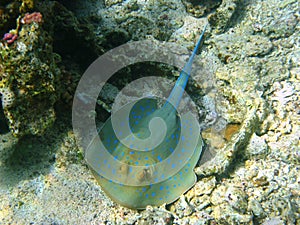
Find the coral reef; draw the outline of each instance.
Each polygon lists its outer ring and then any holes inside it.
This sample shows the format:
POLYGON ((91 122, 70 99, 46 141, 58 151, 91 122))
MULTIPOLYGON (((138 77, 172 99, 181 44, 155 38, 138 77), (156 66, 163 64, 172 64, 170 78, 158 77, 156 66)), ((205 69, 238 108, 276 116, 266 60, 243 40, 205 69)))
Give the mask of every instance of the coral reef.
POLYGON ((17 0, 9 1, 5 0, 0 2, 0 16, 1 20, 0 25, 0 36, 4 35, 4 33, 8 30, 13 29, 15 26, 15 22, 17 18, 27 12, 32 10, 35 6, 35 1, 33 0, 20 0, 22 1, 17 0))
POLYGON ((57 82, 60 77, 60 71, 56 64, 59 58, 52 52, 51 41, 39 23, 32 21, 32 23, 24 24, 20 29, 15 31, 18 33, 18 40, 8 39, 7 42, 12 41, 8 47, 4 42, 0 45, 1 62, 1 76, 0 85, 2 100, 2 105, 4 113, 8 120, 9 126, 13 134, 21 136, 27 134, 40 134, 55 121, 55 115, 53 106, 59 95, 57 88, 57 82))
POLYGON ((137 0, 133 1, 129 1, 122 4, 116 4, 117 1, 106 1, 106 7, 101 10, 101 14, 103 18, 103 26, 99 34, 105 39, 114 39, 109 42, 117 44, 114 47, 123 43, 129 40, 140 40, 146 37, 151 36, 159 40, 168 40, 172 34, 182 23, 183 16, 177 10, 183 11, 183 5, 178 1, 146 1, 137 0))
POLYGON ((209 13, 220 5, 222 1, 220 0, 205 1, 189 0, 182 0, 182 2, 185 6, 186 7, 186 11, 190 13, 194 16, 197 17, 201 17, 208 13, 209 13))
POLYGON ((239 13, 237 12, 240 7, 237 7, 242 4, 243 4, 241 0, 223 0, 221 4, 216 10, 216 12, 209 15, 208 18, 210 24, 214 27, 214 31, 217 33, 221 33, 225 31, 228 27, 235 13, 239 13))

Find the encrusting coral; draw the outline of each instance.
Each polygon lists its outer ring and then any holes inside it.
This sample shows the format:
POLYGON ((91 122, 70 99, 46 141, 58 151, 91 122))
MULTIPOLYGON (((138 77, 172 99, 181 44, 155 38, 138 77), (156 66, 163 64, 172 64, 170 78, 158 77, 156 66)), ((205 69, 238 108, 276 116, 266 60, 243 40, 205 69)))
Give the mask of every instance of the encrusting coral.
POLYGON ((59 58, 57 55, 52 52, 51 41, 47 34, 42 28, 42 15, 36 12, 31 14, 25 14, 22 20, 17 20, 18 25, 16 29, 11 31, 5 35, 0 46, 0 91, 2 103, 2 107, 5 115, 8 120, 8 124, 13 134, 20 136, 27 134, 40 134, 55 121, 55 114, 53 106, 56 101, 59 94, 56 87, 58 78, 60 77, 60 71, 56 64, 59 58))

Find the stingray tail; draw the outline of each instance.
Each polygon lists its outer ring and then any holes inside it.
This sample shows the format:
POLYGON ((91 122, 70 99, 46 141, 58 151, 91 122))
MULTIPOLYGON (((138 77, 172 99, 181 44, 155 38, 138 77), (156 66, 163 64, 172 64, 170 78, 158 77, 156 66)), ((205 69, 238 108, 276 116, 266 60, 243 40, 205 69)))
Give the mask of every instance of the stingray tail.
POLYGON ((167 105, 171 104, 176 110, 180 102, 188 80, 191 73, 193 61, 196 54, 200 46, 203 39, 207 24, 206 24, 202 32, 194 49, 188 61, 185 65, 183 69, 180 74, 179 78, 178 78, 174 87, 164 106, 164 107, 168 107, 167 105))

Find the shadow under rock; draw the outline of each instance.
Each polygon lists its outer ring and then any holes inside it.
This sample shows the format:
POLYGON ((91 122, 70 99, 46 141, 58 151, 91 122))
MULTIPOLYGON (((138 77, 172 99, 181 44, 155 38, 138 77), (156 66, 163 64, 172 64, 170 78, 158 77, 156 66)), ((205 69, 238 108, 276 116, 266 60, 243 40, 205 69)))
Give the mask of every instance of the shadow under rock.
MULTIPOLYGON (((5 117, 2 106, 1 105, 1 100, 0 103, 0 135, 3 134, 5 134, 9 132, 8 122, 6 118, 5 117)), ((2 96, 0 93, 0 100, 2 96)))
POLYGON ((229 22, 228 27, 227 27, 225 32, 224 33, 230 29, 230 28, 234 28, 236 26, 241 23, 241 21, 245 19, 246 15, 246 9, 248 5, 252 4, 256 4, 256 0, 240 0, 236 2, 237 6, 234 13, 233 14, 229 22))
POLYGON ((31 180, 43 174, 44 175, 49 173, 55 162, 56 158, 56 153, 62 143, 66 133, 70 128, 61 121, 56 121, 52 127, 47 130, 43 136, 25 136, 20 139, 16 144, 12 146, 11 153, 8 157, 2 164, 0 168, 0 184, 4 187, 8 188, 17 185, 20 181, 25 180, 31 180))

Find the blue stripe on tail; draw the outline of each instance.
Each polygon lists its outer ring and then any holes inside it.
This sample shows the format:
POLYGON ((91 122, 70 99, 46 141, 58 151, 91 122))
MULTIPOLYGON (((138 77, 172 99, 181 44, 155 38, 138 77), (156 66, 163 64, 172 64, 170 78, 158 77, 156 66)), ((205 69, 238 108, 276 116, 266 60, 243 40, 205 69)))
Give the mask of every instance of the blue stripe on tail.
POLYGON ((194 49, 188 61, 181 72, 179 77, 176 82, 174 87, 171 92, 171 93, 166 102, 164 106, 165 108, 168 104, 172 104, 176 110, 180 102, 185 88, 187 84, 187 82, 191 73, 193 61, 196 54, 201 44, 207 25, 208 24, 206 24, 202 32, 194 49))

